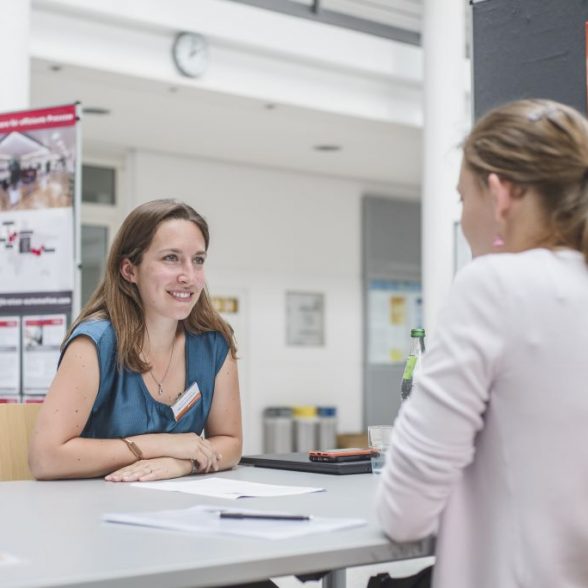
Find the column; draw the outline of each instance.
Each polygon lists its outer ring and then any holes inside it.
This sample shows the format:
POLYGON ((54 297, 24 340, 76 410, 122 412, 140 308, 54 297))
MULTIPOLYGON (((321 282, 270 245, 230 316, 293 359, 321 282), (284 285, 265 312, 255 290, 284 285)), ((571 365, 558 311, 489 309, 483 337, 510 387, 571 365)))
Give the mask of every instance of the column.
POLYGON ((2 85, 2 90, 0 94, 0 113, 28 108, 30 103, 30 56, 29 52, 30 36, 30 22, 31 0, 2 0, 2 34, 0 34, 0 78, 2 85))
POLYGON ((424 322, 428 337, 434 330, 438 314, 445 301, 453 278, 454 264, 454 222, 459 219, 458 193, 456 189, 462 152, 458 147, 464 135, 469 114, 467 110, 465 87, 465 3, 461 0, 424 0, 423 38, 424 60, 424 106, 422 224, 422 257, 424 322))

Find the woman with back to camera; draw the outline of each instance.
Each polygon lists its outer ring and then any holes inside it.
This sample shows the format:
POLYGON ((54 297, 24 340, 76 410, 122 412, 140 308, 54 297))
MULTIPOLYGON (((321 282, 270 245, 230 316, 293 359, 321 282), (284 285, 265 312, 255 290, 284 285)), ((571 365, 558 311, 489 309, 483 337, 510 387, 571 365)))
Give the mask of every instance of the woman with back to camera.
POLYGON ((396 541, 416 540, 437 532, 436 562, 433 577, 434 588, 576 588, 588 586, 588 452, 585 447, 588 418, 588 166, 588 122, 570 107, 546 100, 522 100, 494 109, 479 121, 464 142, 462 167, 458 187, 463 203, 462 227, 475 255, 491 252, 496 230, 503 241, 503 254, 480 256, 459 273, 428 350, 418 384, 396 420, 377 499, 379 517, 386 533, 396 541))
POLYGON ((109 254, 105 277, 71 328, 64 341, 58 370, 39 415, 31 441, 29 460, 32 473, 38 479, 105 477, 114 482, 150 481, 230 468, 239 461, 242 443, 241 417, 235 345, 231 329, 213 308, 206 290, 204 270, 210 235, 206 221, 189 205, 173 200, 156 200, 139 206, 128 215, 117 234, 109 254))

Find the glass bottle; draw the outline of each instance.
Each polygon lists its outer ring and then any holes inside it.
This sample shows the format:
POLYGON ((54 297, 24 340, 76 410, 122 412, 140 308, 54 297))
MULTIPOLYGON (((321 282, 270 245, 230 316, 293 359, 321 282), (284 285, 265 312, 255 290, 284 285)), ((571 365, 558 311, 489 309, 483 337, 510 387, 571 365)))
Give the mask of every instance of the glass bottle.
POLYGON ((409 354, 407 358, 402 378, 401 387, 401 400, 403 401, 407 399, 412 390, 414 373, 425 351, 425 330, 422 328, 415 328, 411 330, 411 344, 409 354))

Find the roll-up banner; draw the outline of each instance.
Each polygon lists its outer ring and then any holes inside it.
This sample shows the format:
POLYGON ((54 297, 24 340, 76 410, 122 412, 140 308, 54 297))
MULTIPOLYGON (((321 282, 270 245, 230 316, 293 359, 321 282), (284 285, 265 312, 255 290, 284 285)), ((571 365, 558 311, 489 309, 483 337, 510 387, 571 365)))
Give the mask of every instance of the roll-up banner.
POLYGON ((0 114, 0 403, 16 400, 34 401, 46 393, 56 370, 60 345, 73 315, 78 309, 80 258, 79 220, 81 180, 79 104, 0 114))

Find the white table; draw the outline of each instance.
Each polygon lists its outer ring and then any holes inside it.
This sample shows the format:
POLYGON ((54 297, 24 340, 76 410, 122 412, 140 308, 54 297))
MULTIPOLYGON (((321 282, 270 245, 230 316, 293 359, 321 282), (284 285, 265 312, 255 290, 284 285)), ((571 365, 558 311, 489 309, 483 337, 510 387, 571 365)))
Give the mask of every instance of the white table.
POLYGON ((432 540, 402 545, 390 543, 378 527, 372 510, 377 477, 371 474, 337 476, 274 470, 241 466, 233 470, 213 475, 251 481, 327 488, 326 492, 276 498, 255 498, 230 501, 172 492, 150 490, 96 480, 43 482, 0 482, 0 553, 15 556, 21 563, 0 566, 0 587, 10 588, 71 586, 121 588, 197 587, 236 584, 273 577, 330 570, 322 585, 340 588, 345 585, 344 569, 348 567, 432 555, 432 540), (282 510, 297 513, 342 517, 360 517, 369 520, 366 526, 334 532, 276 541, 225 536, 194 536, 178 532, 104 523, 100 519, 104 512, 147 511, 218 503, 253 508, 282 510))

